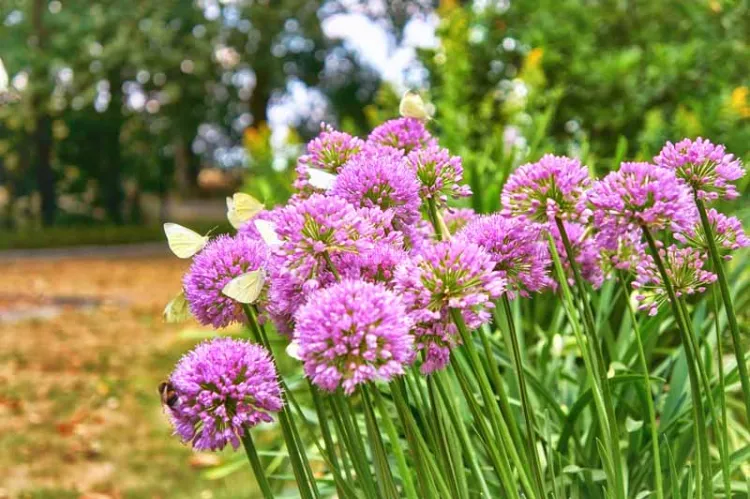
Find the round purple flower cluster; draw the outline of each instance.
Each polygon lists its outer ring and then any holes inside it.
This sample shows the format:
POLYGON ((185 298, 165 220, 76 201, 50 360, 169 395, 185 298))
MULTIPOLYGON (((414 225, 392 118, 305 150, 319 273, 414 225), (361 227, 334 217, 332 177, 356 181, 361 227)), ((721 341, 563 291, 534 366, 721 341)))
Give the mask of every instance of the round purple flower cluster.
POLYGON ((685 181, 693 190, 699 198, 709 201, 722 197, 726 199, 733 199, 739 195, 733 182, 741 178, 745 174, 741 162, 731 154, 727 154, 724 145, 715 145, 709 141, 699 137, 695 140, 685 139, 675 144, 668 142, 653 160, 661 167, 675 171, 677 177, 685 181))
POLYGON ((231 280, 247 272, 266 268, 268 261, 268 249, 262 242, 241 234, 234 236, 221 235, 214 239, 195 257, 189 270, 183 278, 183 289, 192 314, 202 325, 210 325, 216 328, 222 328, 236 322, 246 322, 241 304, 223 295, 222 290, 231 280))
POLYGON ((511 218, 497 214, 493 215, 478 217, 457 234, 457 237, 476 244, 488 251, 494 263, 494 268, 507 282, 507 292, 510 298, 514 298, 516 293, 526 297, 532 292, 537 292, 550 284, 548 269, 550 265, 549 252, 541 237, 542 227, 538 224, 529 223, 522 218, 511 218))
POLYGON ((502 191, 501 200, 503 207, 503 216, 523 216, 533 221, 543 223, 558 218, 570 220, 586 221, 588 214, 584 201, 584 194, 591 182, 588 169, 577 160, 548 154, 542 157, 538 162, 523 165, 510 175, 502 191))
POLYGON ((417 348, 424 352, 425 358, 422 371, 426 373, 444 367, 448 360, 451 349, 461 342, 452 320, 451 311, 459 312, 468 328, 474 329, 489 321, 494 298, 498 298, 505 290, 506 280, 494 269, 495 265, 490 254, 475 244, 461 239, 430 244, 412 258, 406 261, 395 270, 395 288, 403 297, 415 326, 417 348))
POLYGON ((419 209, 421 203, 417 178, 414 172, 406 166, 401 156, 397 157, 387 151, 382 153, 363 154, 350 161, 343 167, 334 184, 330 194, 339 196, 352 204, 367 208, 377 207, 383 210, 391 210, 397 227, 412 225, 420 216, 419 209))
POLYGON ((594 183, 587 197, 593 211, 594 223, 601 229, 614 234, 640 229, 643 225, 650 230, 658 230, 669 229, 673 231, 685 230, 697 221, 697 211, 686 185, 675 176, 674 172, 649 163, 623 163, 618 171, 610 173, 603 179, 594 183))
POLYGON ((218 338, 200 344, 179 361, 169 379, 169 383, 174 391, 175 400, 166 408, 178 436, 198 450, 222 450, 228 443, 237 449, 244 433, 250 428, 262 422, 273 421, 271 414, 282 410, 283 402, 275 366, 267 350, 245 341, 227 338, 218 338))
MULTIPOLYGON (((731 252, 746 247, 750 246, 750 239, 746 235, 739 219, 735 217, 728 217, 712 208, 706 212, 709 223, 710 231, 720 252, 725 259, 731 259, 731 252)), ((696 222, 691 228, 681 233, 675 233, 674 238, 686 245, 694 248, 705 253, 709 252, 709 245, 706 233, 701 223, 696 222)))
MULTIPOLYGON (((296 193, 287 205, 259 213, 234 236, 218 236, 198 252, 182 284, 191 313, 202 323, 218 327, 246 320, 242 306, 221 292, 233 278, 261 269, 267 281, 253 305, 293 342, 310 382, 325 390, 350 394, 361 384, 395 379, 415 363, 425 375, 446 367, 467 333, 491 321, 494 301, 504 294, 512 299, 558 287, 551 273, 553 255, 558 255, 571 285, 574 268, 595 288, 617 271, 620 276, 630 274, 641 308, 652 314, 668 299, 660 273, 646 249, 644 235, 655 235, 667 273, 679 297, 701 292, 717 277, 705 268, 709 244, 696 210, 696 199, 734 198, 738 192, 732 183, 744 174, 741 164, 721 147, 701 139, 668 143, 652 163, 626 163, 593 184, 588 169, 575 159, 550 155, 516 169, 501 191, 502 210, 496 214, 478 215, 468 208, 445 208, 448 200, 471 194, 463 179, 461 159, 440 148, 421 120, 400 117, 375 128, 366 141, 327 127, 309 144, 297 167, 296 193), (334 176, 330 190, 321 191, 310 186, 310 167, 334 176), (427 219, 439 224, 438 208, 449 232, 440 241, 427 219)), ((180 361, 170 379, 177 401, 168 408, 178 434, 199 449, 220 449, 228 443, 236 447, 245 431, 283 407, 273 361, 264 349, 238 340, 219 339, 202 344, 180 361)), ((711 209, 707 213, 711 231, 723 257, 750 244, 739 220, 711 209)))
MULTIPOLYGON (((716 280, 716 275, 704 269, 706 255, 690 247, 680 248, 672 244, 669 248, 659 250, 660 257, 664 263, 667 274, 677 297, 704 292, 707 286, 716 280)), ((656 315, 659 306, 669 300, 663 279, 651 256, 643 260, 637 268, 633 287, 637 290, 636 299, 640 302, 639 309, 648 311, 649 315, 656 315)))
POLYGON ((415 173, 421 185, 420 190, 423 199, 432 199, 443 204, 450 198, 466 197, 471 195, 471 190, 468 185, 463 185, 463 169, 460 157, 450 155, 448 150, 435 145, 424 149, 417 149, 408 154, 406 162, 415 173))
POLYGON ((427 130, 423 122, 414 118, 398 118, 400 119, 389 120, 372 130, 367 140, 373 144, 390 147, 402 150, 405 154, 417 149, 424 149, 437 143, 427 130))
POLYGON ((309 168, 316 168, 335 175, 349 160, 360 152, 364 145, 363 141, 346 133, 334 130, 330 125, 322 125, 321 133, 307 144, 307 153, 299 158, 296 169, 297 177, 293 186, 300 191, 313 190, 309 183, 309 168))
POLYGON ((297 311, 294 340, 298 345, 298 353, 304 364, 305 374, 318 386, 329 391, 334 391, 341 386, 346 394, 351 394, 357 385, 372 380, 388 380, 404 373, 405 366, 413 360, 413 337, 410 333, 411 324, 402 299, 383 285, 357 280, 345 280, 312 294, 308 302, 297 311))

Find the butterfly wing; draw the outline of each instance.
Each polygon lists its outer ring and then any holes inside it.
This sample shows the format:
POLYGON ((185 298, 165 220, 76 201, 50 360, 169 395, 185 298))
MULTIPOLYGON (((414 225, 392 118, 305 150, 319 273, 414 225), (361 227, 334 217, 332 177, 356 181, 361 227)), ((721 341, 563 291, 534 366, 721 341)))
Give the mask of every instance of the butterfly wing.
POLYGON ((265 277, 262 270, 256 270, 241 275, 233 279, 223 287, 222 293, 240 303, 247 304, 255 303, 261 292, 265 281, 265 277))
POLYGON ((190 316, 189 307, 185 297, 184 292, 181 292, 173 298, 166 306, 163 312, 164 321, 168 323, 174 323, 181 322, 188 319, 190 316))
POLYGON ((313 168, 308 168, 309 180, 309 184, 314 187, 318 189, 326 190, 330 190, 333 186, 337 177, 336 175, 329 173, 319 169, 313 168))
POLYGON ((208 237, 199 234, 187 228, 175 223, 164 223, 164 229, 170 249, 177 257, 185 259, 193 256, 204 248, 208 241, 208 237))

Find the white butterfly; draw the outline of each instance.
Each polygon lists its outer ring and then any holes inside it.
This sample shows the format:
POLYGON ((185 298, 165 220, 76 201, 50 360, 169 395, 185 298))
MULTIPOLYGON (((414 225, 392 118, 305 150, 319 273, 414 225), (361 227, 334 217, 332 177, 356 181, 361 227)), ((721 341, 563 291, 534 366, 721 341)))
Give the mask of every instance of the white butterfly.
POLYGON ((336 180, 337 176, 319 169, 313 168, 308 168, 309 180, 309 184, 314 187, 319 189, 326 190, 330 190, 333 186, 336 180))
POLYGON ((8 86, 9 82, 9 77, 4 65, 2 59, 0 59, 0 93, 8 92, 9 88, 8 86))
POLYGON ((182 322, 190 317, 189 308, 184 293, 182 291, 172 299, 166 306, 163 312, 163 318, 165 322, 170 323, 182 322))
POLYGON ((204 248, 208 242, 209 238, 201 235, 187 228, 175 223, 164 223, 164 229, 171 251, 178 257, 184 259, 189 258, 193 256, 204 248))
POLYGON ((292 358, 298 360, 303 360, 299 352, 300 348, 299 344, 295 339, 288 344, 286 348, 286 353, 292 358))
POLYGON ((411 91, 406 91, 402 97, 399 107, 399 112, 402 117, 413 118, 423 121, 431 120, 434 113, 434 107, 430 104, 425 104, 423 100, 419 94, 411 91))
POLYGON ((265 280, 265 276, 263 270, 256 270, 241 275, 233 279, 223 287, 222 293, 240 303, 246 304, 250 304, 255 302, 262 291, 265 280))
POLYGON ((264 209, 264 205, 249 194, 241 193, 235 193, 231 198, 227 196, 227 217, 231 225, 236 229, 251 219, 264 209))
POLYGON ((264 242, 270 247, 276 247, 281 245, 282 243, 276 232, 275 223, 264 220, 255 220, 254 223, 264 242))

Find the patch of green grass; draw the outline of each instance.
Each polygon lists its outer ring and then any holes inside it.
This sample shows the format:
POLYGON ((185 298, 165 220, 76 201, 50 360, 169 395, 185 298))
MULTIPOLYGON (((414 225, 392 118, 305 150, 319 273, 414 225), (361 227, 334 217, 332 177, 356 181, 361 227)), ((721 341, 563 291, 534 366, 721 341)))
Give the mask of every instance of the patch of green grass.
MULTIPOLYGON (((0 230, 0 250, 15 249, 32 249, 70 247, 90 245, 115 245, 165 241, 162 225, 135 225, 131 226, 91 225, 92 226, 58 227, 13 231, 6 231, 0 230)), ((231 228, 225 220, 212 223, 198 222, 189 225, 191 229, 201 233, 206 233, 210 231, 214 235, 228 232, 231 228)))

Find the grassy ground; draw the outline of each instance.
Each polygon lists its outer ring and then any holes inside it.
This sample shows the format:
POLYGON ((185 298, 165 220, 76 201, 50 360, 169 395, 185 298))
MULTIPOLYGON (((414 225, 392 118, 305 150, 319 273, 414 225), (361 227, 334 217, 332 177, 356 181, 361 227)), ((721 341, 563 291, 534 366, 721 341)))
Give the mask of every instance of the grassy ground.
POLYGON ((0 450, 0 497, 62 498, 77 497, 169 498, 173 497, 220 498, 249 497, 253 477, 244 467, 227 478, 209 481, 204 475, 208 466, 230 459, 231 454, 196 454, 173 437, 161 408, 156 386, 170 371, 175 361, 195 342, 196 324, 169 326, 162 323, 160 315, 164 305, 178 289, 185 263, 173 258, 72 260, 0 263, 0 450), (29 317, 45 310, 46 318, 29 317), (61 297, 67 305, 57 307, 61 297))

